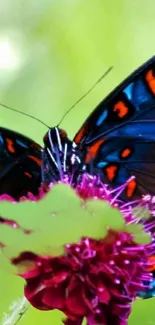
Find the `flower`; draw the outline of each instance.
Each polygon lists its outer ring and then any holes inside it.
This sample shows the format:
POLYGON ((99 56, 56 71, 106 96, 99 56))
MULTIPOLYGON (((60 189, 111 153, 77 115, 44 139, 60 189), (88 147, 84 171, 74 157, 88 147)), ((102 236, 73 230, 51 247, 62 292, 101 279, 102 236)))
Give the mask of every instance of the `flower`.
POLYGON ((41 256, 28 252, 22 253, 19 257, 12 260, 12 263, 19 266, 23 264, 29 265, 28 271, 19 275, 26 280, 25 292, 25 296, 34 307, 41 310, 47 310, 58 309, 62 311, 66 314, 67 318, 63 323, 67 325, 81 325, 84 317, 87 317, 87 324, 91 325, 104 324, 125 325, 131 310, 131 303, 136 297, 138 291, 146 291, 146 286, 142 283, 146 280, 151 282, 152 278, 151 273, 147 273, 148 259, 152 252, 152 244, 140 245, 135 243, 132 234, 123 232, 119 232, 109 229, 106 237, 100 240, 96 240, 89 238, 82 238, 79 243, 75 243, 65 246, 65 255, 56 257, 46 256, 41 256))
MULTIPOLYGON (((137 292, 145 292, 150 286, 152 279, 152 269, 154 261, 152 257, 154 250, 154 243, 150 237, 150 243, 138 243, 135 238, 136 228, 139 232, 140 221, 142 227, 145 232, 149 233, 154 225, 153 221, 147 223, 133 212, 133 208, 138 207, 145 207, 145 200, 141 200, 128 203, 124 203, 119 199, 120 194, 131 180, 132 178, 125 184, 114 190, 109 189, 107 185, 103 184, 99 178, 85 174, 78 183, 75 189, 76 193, 83 203, 91 199, 107 201, 111 207, 112 211, 118 209, 121 213, 124 219, 125 226, 120 229, 113 229, 109 227, 105 235, 95 238, 87 235, 74 242, 70 242, 64 246, 64 253, 57 256, 36 254, 31 251, 24 251, 17 257, 12 259, 12 263, 19 269, 18 274, 26 280, 25 289, 25 296, 30 303, 36 308, 42 310, 48 310, 59 309, 68 317, 64 322, 65 325, 81 325, 85 317, 88 325, 126 325, 131 309, 131 302, 137 298, 137 292), (131 225, 135 226, 133 234, 132 230, 131 225)), ((69 184, 69 178, 64 178, 61 183, 69 184)), ((103 211, 103 219, 108 217, 104 215, 107 210, 103 211)), ((51 188, 55 185, 51 183, 51 188)))

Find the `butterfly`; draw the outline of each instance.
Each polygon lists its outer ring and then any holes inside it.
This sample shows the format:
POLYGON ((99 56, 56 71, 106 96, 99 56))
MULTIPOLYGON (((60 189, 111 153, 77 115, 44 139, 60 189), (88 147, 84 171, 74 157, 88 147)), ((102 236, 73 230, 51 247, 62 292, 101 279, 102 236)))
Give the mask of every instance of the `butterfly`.
MULTIPOLYGON (((92 175, 98 175, 104 183, 109 184, 110 188, 115 188, 127 182, 126 187, 120 198, 127 202, 139 198, 144 194, 155 194, 155 56, 134 72, 104 99, 93 111, 76 134, 73 140, 69 139, 66 132, 57 126, 49 128, 43 139, 44 143, 44 148, 31 139, 21 134, 5 128, 0 127, 0 196, 7 195, 11 196, 14 200, 19 201, 23 196, 27 197, 28 192, 37 197, 41 187, 46 192, 50 183, 59 181, 66 175, 71 175, 71 184, 74 188, 79 181, 82 174, 86 172, 92 175), (135 176, 128 182, 131 176, 135 176)), ((137 294, 145 299, 154 295, 155 282, 153 281, 149 290, 144 293, 137 294)), ((10 221, 6 220, 1 217, 0 222, 6 224, 10 225, 10 221)), ((18 223, 14 226, 18 227, 18 223)), ((4 245, 0 242, 0 246, 4 245)))
POLYGON ((37 143, 23 135, 8 129, 0 127, 0 195, 6 194, 18 201, 29 192, 36 196, 40 187, 46 188, 51 182, 60 180, 63 175, 72 174, 72 185, 75 186, 80 176, 84 172, 95 175, 99 175, 104 182, 115 188, 125 183, 132 176, 136 176, 127 185, 122 197, 126 202, 136 198, 140 198, 142 194, 155 194, 155 56, 154 56, 133 73, 103 100, 95 109, 86 120, 71 142, 67 136, 66 132, 58 127, 54 127, 50 128, 44 137, 44 146, 43 148, 37 143))

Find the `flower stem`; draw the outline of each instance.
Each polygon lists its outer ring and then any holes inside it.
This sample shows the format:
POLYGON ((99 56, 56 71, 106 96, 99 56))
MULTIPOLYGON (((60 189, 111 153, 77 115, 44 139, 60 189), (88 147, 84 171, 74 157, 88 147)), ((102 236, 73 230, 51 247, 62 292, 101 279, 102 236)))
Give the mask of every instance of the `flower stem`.
POLYGON ((17 302, 15 302, 9 309, 13 312, 10 315, 5 313, 2 321, 2 325, 17 325, 17 324, 21 319, 26 312, 30 305, 26 298, 24 297, 17 302))

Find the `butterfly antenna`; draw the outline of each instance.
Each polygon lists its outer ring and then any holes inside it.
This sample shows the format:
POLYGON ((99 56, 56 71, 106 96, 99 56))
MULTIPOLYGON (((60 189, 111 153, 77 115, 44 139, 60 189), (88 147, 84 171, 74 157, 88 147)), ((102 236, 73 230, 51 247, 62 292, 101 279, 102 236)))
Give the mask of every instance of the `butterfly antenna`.
POLYGON ((30 114, 26 113, 23 112, 16 109, 10 107, 4 104, 0 103, 0 107, 1 106, 5 108, 21 114, 25 116, 29 117, 37 121, 45 126, 49 129, 50 127, 48 125, 38 118, 37 118, 30 114))
POLYGON ((93 84, 91 88, 83 95, 66 111, 62 118, 57 126, 58 128, 59 126, 62 122, 68 113, 80 102, 96 87, 101 81, 103 79, 108 75, 113 68, 113 66, 112 66, 108 68, 105 72, 95 83, 96 84, 93 84))

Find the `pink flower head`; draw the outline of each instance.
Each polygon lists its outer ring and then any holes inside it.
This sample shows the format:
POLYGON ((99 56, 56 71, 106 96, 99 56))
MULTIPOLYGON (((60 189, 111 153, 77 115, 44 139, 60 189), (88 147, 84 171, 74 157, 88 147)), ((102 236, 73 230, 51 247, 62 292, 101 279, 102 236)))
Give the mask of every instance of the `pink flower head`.
MULTIPOLYGON (((67 318, 63 323, 67 325, 81 325, 85 316, 88 325, 126 325, 131 309, 131 302, 136 299, 138 290, 142 292, 149 288, 152 278, 152 269, 154 261, 152 257, 154 250, 154 244, 138 244, 134 239, 134 235, 125 228, 118 231, 111 229, 108 230, 107 234, 104 238, 96 239, 85 237, 80 239, 79 242, 66 244, 64 248, 64 254, 60 256, 48 256, 38 255, 31 252, 22 252, 19 257, 12 259, 12 263, 19 268, 19 275, 26 280, 25 291, 25 296, 34 307, 41 310, 49 310, 58 309, 65 313, 67 318), (20 266, 26 266, 26 271, 20 272, 20 266)), ((107 200, 112 207, 117 207, 123 215, 126 223, 138 223, 133 213, 132 208, 137 204, 141 205, 141 202, 134 201, 130 204, 121 202, 118 198, 120 193, 124 190, 125 185, 115 190, 111 190, 99 180, 99 178, 90 176, 86 174, 79 183, 76 188, 76 194, 85 200, 92 199, 107 200)), ((68 184, 68 179, 64 179, 63 182, 68 184)))
POLYGON ((18 266, 29 263, 30 267, 28 271, 21 275, 26 281, 25 292, 25 296, 34 307, 41 310, 47 310, 58 309, 62 311, 66 314, 67 318, 63 323, 67 325, 81 325, 84 317, 87 317, 87 325, 95 325, 102 324, 125 325, 131 310, 131 303, 136 297, 138 291, 142 291, 147 288, 143 285, 144 280, 151 281, 151 273, 148 273, 147 268, 149 266, 148 259, 152 252, 152 244, 140 245, 135 243, 132 234, 123 232, 118 232, 110 229, 104 239, 96 240, 89 238, 82 238, 79 243, 75 243, 65 246, 65 252, 64 256, 53 257, 49 256, 39 256, 30 252, 22 253, 19 257, 12 260, 13 264, 18 266))

